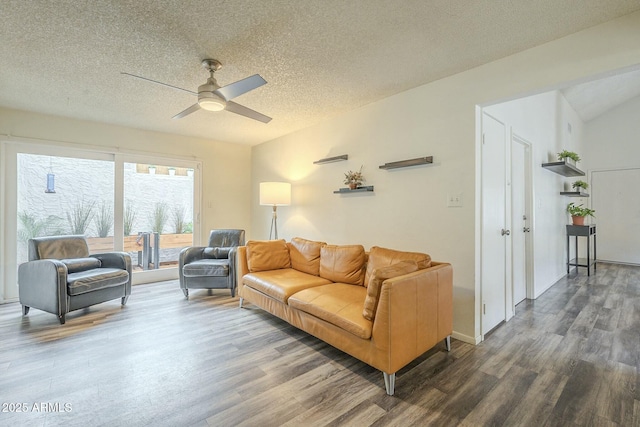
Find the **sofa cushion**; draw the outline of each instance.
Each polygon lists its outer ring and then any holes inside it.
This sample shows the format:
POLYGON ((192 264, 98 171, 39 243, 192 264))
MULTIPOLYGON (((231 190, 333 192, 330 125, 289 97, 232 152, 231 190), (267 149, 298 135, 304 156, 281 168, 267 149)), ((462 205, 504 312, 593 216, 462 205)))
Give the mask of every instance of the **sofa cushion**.
POLYGON ((99 259, 91 257, 84 258, 80 258, 64 259, 59 260, 66 265, 68 273, 72 273, 84 271, 101 267, 101 262, 99 259))
POLYGON ((418 270, 418 264, 414 261, 403 261, 389 266, 375 269, 370 279, 368 286, 362 314, 365 319, 372 321, 374 320, 380 295, 382 284, 385 280, 414 272, 418 270))
POLYGON ((253 273, 249 273, 243 276, 243 284, 263 293, 277 300, 286 304, 290 296, 300 291, 308 288, 332 283, 327 279, 301 272, 292 268, 284 269, 271 270, 253 273))
POLYGON ((227 259, 203 259, 201 260, 197 260, 183 266, 183 275, 186 277, 200 277, 204 276, 221 277, 229 275, 229 265, 227 259))
POLYGON ((250 272, 257 272, 271 270, 291 268, 291 262, 288 247, 284 239, 279 240, 267 241, 249 241, 246 246, 247 248, 247 257, 248 267, 250 272))
POLYGON ((229 253, 234 247, 206 247, 203 251, 203 258, 214 259, 228 259, 229 253))
POLYGON ((289 299, 289 306, 312 315, 345 330, 361 339, 370 339, 372 331, 372 322, 362 317, 362 302, 366 294, 365 287, 341 283, 333 283, 303 290, 292 295, 289 299))
POLYGON ((321 248, 320 266, 319 275, 333 282, 343 283, 357 285, 362 285, 364 277, 365 251, 363 245, 344 245, 340 246, 334 245, 326 245, 321 248))
POLYGON ((117 286, 125 284, 129 279, 129 275, 126 270, 111 268, 99 268, 90 270, 68 274, 67 279, 68 295, 79 295, 99 289, 117 286))
POLYGON ((399 251, 375 246, 370 249, 368 258, 366 272, 364 281, 364 285, 368 286, 374 270, 378 268, 385 267, 404 261, 414 261, 417 263, 418 269, 424 269, 431 266, 431 258, 428 254, 413 252, 409 252, 399 251))
POLYGON ((291 266, 296 270, 317 276, 319 275, 320 263, 320 249, 327 244, 323 242, 312 241, 297 237, 296 237, 291 240, 289 245, 291 262, 291 266))

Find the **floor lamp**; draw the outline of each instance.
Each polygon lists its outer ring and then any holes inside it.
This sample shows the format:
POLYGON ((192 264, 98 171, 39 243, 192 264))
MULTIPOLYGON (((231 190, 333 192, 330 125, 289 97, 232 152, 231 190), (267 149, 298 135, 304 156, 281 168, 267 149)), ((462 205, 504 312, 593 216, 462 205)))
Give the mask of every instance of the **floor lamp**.
POLYGON ((287 206, 291 204, 291 184, 283 182, 262 182, 260 185, 260 205, 269 206, 273 207, 272 219, 269 239, 270 241, 275 233, 275 239, 278 239, 277 222, 277 206, 287 206))

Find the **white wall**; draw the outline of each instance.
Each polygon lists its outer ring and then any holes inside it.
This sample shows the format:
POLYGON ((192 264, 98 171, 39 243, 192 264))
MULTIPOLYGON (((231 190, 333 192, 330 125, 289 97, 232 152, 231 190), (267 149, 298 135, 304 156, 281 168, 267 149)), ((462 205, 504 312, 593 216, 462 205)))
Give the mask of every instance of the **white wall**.
POLYGON ((563 83, 587 78, 592 75, 640 63, 640 12, 605 24, 368 105, 320 124, 254 147, 252 159, 252 238, 267 238, 270 222, 269 207, 258 206, 258 183, 267 180, 285 180, 293 183, 292 206, 279 209, 280 236, 288 239, 297 235, 337 243, 361 243, 367 248, 373 245, 428 252, 436 260, 452 262, 454 270, 454 336, 473 342, 480 336, 477 270, 479 255, 476 250, 477 221, 476 196, 478 189, 476 164, 476 106, 547 91, 563 83), (342 186, 341 179, 344 171, 358 168, 362 165, 368 184, 376 186, 373 194, 336 195, 331 192, 342 186), (377 168, 385 162, 427 155, 434 155, 436 165, 388 172, 377 168), (315 159, 349 153, 349 161, 318 166, 312 164, 315 159), (463 208, 446 208, 446 197, 453 193, 463 193, 463 208))
POLYGON ((531 226, 534 251, 533 294, 535 299, 566 274, 566 225, 569 217, 565 210, 570 201, 582 203, 582 199, 570 199, 558 193, 570 189, 570 184, 578 178, 567 178, 542 168, 540 164, 556 160, 556 154, 564 149, 578 153, 585 159, 583 147, 583 122, 558 90, 548 92, 486 107, 485 111, 505 123, 516 134, 532 144, 533 217, 531 226))
POLYGON ((621 105, 586 123, 585 128, 585 163, 587 170, 601 169, 632 168, 640 167, 640 118, 640 97, 636 97, 621 105))

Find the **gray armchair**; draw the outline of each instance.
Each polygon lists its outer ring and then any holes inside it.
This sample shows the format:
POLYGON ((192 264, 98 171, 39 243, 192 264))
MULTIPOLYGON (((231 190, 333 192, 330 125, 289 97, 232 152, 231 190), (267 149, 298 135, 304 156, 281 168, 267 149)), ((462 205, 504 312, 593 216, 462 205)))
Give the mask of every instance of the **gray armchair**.
POLYGON ((123 252, 115 252, 89 255, 89 249, 86 239, 80 235, 33 238, 28 241, 29 261, 20 265, 18 273, 19 299, 23 307, 23 315, 27 315, 31 306, 32 307, 57 315, 61 324, 65 324, 65 316, 68 312, 121 297, 121 303, 124 307, 131 292, 132 269, 130 256, 123 252))
POLYGON ((208 247, 188 247, 183 249, 179 256, 179 270, 180 286, 187 300, 189 296, 188 289, 230 289, 232 298, 234 297, 237 284, 235 270, 237 246, 243 246, 245 242, 245 231, 236 229, 211 230, 208 247))

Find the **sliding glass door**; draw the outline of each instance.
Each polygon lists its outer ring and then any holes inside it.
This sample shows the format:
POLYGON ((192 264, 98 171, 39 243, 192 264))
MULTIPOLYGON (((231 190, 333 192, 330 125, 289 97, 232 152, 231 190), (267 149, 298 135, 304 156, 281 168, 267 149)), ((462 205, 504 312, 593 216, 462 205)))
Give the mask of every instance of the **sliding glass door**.
POLYGON ((116 250, 129 252, 134 269, 133 284, 177 278, 178 255, 181 249, 199 242, 193 237, 199 235, 199 162, 181 159, 169 159, 156 156, 98 152, 93 150, 4 141, 0 147, 3 155, 1 165, 3 193, 0 216, 4 225, 0 230, 2 241, 0 249, 0 271, 4 286, 0 288, 0 301, 17 299, 17 269, 19 264, 28 260, 27 239, 34 237, 67 234, 82 234, 88 239, 90 254, 116 250))

